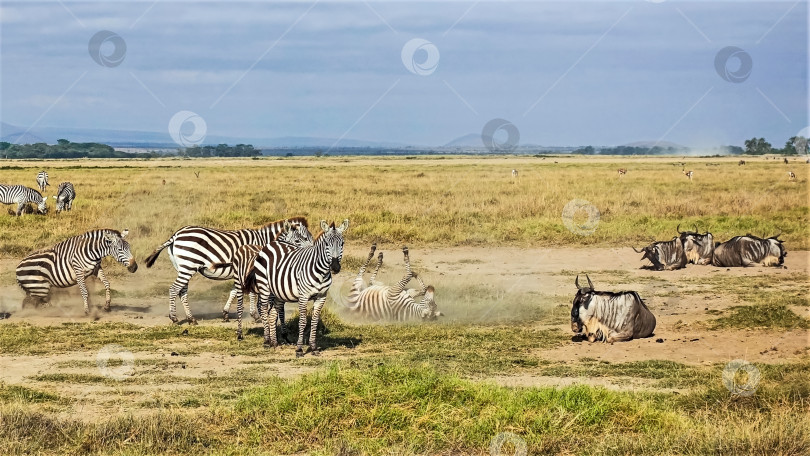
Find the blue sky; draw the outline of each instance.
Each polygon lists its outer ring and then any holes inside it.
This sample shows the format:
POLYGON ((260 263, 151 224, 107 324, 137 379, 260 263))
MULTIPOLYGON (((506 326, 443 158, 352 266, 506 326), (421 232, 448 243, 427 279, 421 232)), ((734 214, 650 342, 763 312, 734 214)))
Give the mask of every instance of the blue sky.
MULTIPOLYGON (((205 120, 208 135, 252 138, 298 136, 356 139, 439 146, 461 135, 479 132, 493 118, 507 119, 520 130, 520 142, 545 145, 617 145, 639 140, 668 141, 696 147, 735 144, 759 135, 779 146, 808 125, 808 7, 802 2, 410 2, 182 2, 166 0, 157 2, 5 2, 0 3, 1 44, 0 116, 3 122, 24 126, 166 131, 170 118, 179 111, 193 111, 205 120), (111 68, 97 64, 87 51, 91 36, 102 30, 113 31, 127 43, 122 64, 111 68), (416 37, 430 42, 438 52, 438 64, 429 75, 413 74, 402 61, 402 46, 416 37), (740 83, 725 81, 715 68, 715 56, 726 46, 736 46, 751 57, 750 74, 740 83)), ((725 67, 736 72, 741 61, 732 58, 725 67)), ((418 64, 427 56, 423 49, 414 55, 418 64)), ((112 51, 107 42, 101 53, 112 51)))

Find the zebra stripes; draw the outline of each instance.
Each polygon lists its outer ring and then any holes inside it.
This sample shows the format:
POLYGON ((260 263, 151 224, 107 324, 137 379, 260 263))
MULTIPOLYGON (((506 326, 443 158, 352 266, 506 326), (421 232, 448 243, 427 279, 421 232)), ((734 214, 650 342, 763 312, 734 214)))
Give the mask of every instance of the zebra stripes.
POLYGON ((0 201, 4 204, 18 204, 16 214, 19 217, 23 212, 24 208, 30 203, 33 203, 37 206, 39 213, 43 214, 47 213, 47 207, 46 200, 37 190, 19 185, 4 185, 0 184, 0 201))
POLYGON ((264 246, 257 256, 253 269, 244 280, 245 289, 257 291, 259 309, 267 309, 262 315, 265 345, 277 346, 276 330, 270 331, 269 321, 275 325, 278 305, 288 302, 297 302, 299 307, 299 334, 296 352, 297 357, 304 356, 303 347, 307 305, 311 298, 314 302, 309 341, 310 350, 314 356, 319 354, 316 344, 316 333, 321 310, 332 282, 332 274, 340 272, 344 241, 343 234, 350 224, 347 218, 338 228, 334 223, 328 225, 326 221, 321 221, 322 232, 315 240, 314 245, 297 248, 290 244, 282 242, 272 242, 264 246))
POLYGON ((46 188, 49 184, 48 179, 48 173, 44 171, 41 171, 37 174, 37 178, 36 178, 40 192, 44 192, 46 188))
MULTIPOLYGON (((176 312, 176 300, 179 296, 185 311, 188 322, 194 326, 198 323, 191 313, 188 301, 188 282, 198 272, 208 279, 225 280, 233 278, 233 269, 231 264, 236 250, 241 246, 250 244, 263 245, 272 242, 282 230, 285 219, 269 223, 258 229, 225 230, 196 226, 186 226, 177 231, 145 260, 147 267, 152 266, 162 250, 168 248, 169 259, 177 272, 177 277, 169 289, 169 317, 174 323, 178 323, 176 312), (211 268, 211 265, 225 264, 223 267, 211 268)), ((308 227, 307 220, 301 216, 285 220, 297 226, 308 227)), ((237 293, 232 289, 229 300, 237 293)))
POLYGON ((375 278, 382 264, 383 254, 379 253, 377 266, 371 277, 368 287, 364 288, 363 275, 376 250, 376 244, 373 243, 366 262, 360 269, 348 297, 348 308, 353 311, 369 319, 377 321, 382 320, 397 321, 420 320, 434 320, 443 313, 437 311, 434 299, 434 287, 426 286, 420 277, 411 271, 408 248, 403 246, 403 251, 406 270, 405 276, 394 286, 387 286, 373 283, 375 278), (420 290, 406 288, 407 284, 414 278, 422 285, 420 290), (421 295, 425 295, 423 299, 418 303, 413 299, 421 295))
POLYGON ((56 212, 58 213, 64 210, 70 211, 72 208, 72 203, 75 198, 76 194, 73 184, 69 182, 64 182, 59 185, 57 192, 57 195, 52 197, 56 200, 56 212))
POLYGON ((90 231, 70 238, 55 245, 51 248, 38 251, 27 256, 16 267, 16 280, 26 293, 26 301, 33 300, 36 305, 49 301, 51 285, 62 289, 78 284, 83 300, 85 313, 89 313, 88 293, 85 278, 95 274, 104 284, 106 292, 105 310, 110 311, 111 295, 110 285, 101 266, 102 259, 107 256, 111 256, 126 266, 129 271, 134 273, 137 269, 137 264, 131 252, 129 243, 124 239, 129 232, 125 229, 123 233, 110 229, 90 231))

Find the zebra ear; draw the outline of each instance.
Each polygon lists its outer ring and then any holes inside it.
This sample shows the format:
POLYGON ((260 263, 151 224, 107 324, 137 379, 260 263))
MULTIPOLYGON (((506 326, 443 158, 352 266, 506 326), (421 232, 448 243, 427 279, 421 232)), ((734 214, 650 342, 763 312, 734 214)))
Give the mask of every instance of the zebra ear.
POLYGON ((321 220, 320 224, 321 230, 325 232, 329 230, 329 226, 326 220, 321 220))
POLYGON ((121 238, 125 238, 128 234, 129 233, 128 229, 124 229, 121 234, 121 238))
POLYGON ((292 227, 292 224, 288 221, 290 220, 285 220, 284 222, 282 231, 286 232, 287 231, 291 231, 292 227))
POLYGON ((337 230, 339 233, 343 233, 349 226, 349 219, 344 219, 343 223, 337 228, 337 230))

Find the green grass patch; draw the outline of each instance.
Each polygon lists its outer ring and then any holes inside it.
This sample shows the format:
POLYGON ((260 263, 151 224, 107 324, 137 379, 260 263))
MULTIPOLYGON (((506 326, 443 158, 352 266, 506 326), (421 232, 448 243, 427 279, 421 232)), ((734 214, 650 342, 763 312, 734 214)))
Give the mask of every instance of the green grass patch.
POLYGON ((760 328, 777 329, 810 329, 810 320, 796 314, 785 305, 775 304, 761 304, 750 306, 737 306, 731 307, 728 311, 728 315, 709 321, 709 327, 713 329, 724 329, 728 328, 735 329, 760 328))

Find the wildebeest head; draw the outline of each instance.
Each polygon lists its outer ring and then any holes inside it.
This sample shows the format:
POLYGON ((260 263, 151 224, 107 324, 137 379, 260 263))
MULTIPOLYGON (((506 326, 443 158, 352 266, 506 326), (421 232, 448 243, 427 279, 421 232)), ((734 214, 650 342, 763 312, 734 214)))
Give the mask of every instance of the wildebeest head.
POLYGON ((700 235, 696 225, 693 231, 680 231, 679 226, 675 229, 679 234, 679 238, 683 246, 686 256, 690 262, 697 264, 702 260, 705 262, 711 260, 711 255, 713 251, 714 247, 713 235, 708 231, 700 235))
POLYGON ((571 328, 574 333, 581 333, 583 329, 583 324, 579 314, 587 311, 594 289, 593 285, 586 273, 586 277, 588 284, 585 286, 579 284, 579 277, 577 276, 575 280, 575 285, 577 286, 578 290, 573 301, 571 313, 571 328))
POLYGON ((767 239, 769 250, 770 255, 778 258, 778 264, 783 266, 784 259, 787 255, 787 251, 784 245, 784 241, 778 239, 778 237, 781 233, 767 239))
POLYGON ((633 246, 633 250, 637 253, 644 253, 641 259, 642 261, 646 259, 652 263, 654 269, 659 270, 663 269, 664 267, 662 259, 663 259, 663 255, 660 248, 659 243, 655 242, 639 250, 634 247, 633 246))

